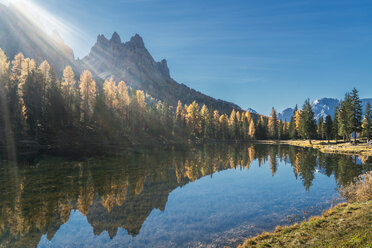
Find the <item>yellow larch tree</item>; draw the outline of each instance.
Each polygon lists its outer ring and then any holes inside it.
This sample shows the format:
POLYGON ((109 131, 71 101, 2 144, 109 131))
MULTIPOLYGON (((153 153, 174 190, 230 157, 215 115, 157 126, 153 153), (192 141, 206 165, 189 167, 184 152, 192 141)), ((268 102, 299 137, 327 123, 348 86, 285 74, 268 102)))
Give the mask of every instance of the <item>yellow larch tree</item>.
POLYGON ((130 100, 128 92, 128 88, 125 82, 124 81, 120 81, 117 87, 117 105, 114 105, 114 108, 118 111, 120 116, 124 119, 127 119, 128 109, 128 105, 129 107, 130 100))
POLYGON ((182 103, 179 99, 178 101, 176 111, 176 119, 178 122, 182 122, 184 118, 184 116, 182 116, 182 110, 183 108, 182 103))
POLYGON ((103 92, 105 104, 106 105, 108 109, 113 110, 114 106, 118 105, 117 104, 117 89, 116 84, 113 78, 112 77, 108 80, 105 80, 104 84, 103 85, 103 92))
POLYGON ((40 65, 39 68, 38 68, 42 78, 42 82, 40 82, 42 87, 42 106, 43 112, 46 112, 47 104, 47 92, 50 87, 51 87, 51 83, 52 79, 50 74, 50 70, 51 68, 49 64, 45 59, 40 65))
POLYGON ((139 108, 143 111, 145 111, 146 110, 145 95, 143 91, 139 90, 137 90, 136 93, 136 97, 139 108))
POLYGON ((25 105, 24 97, 24 93, 25 89, 24 88, 26 81, 27 77, 36 69, 36 64, 34 60, 29 58, 24 59, 22 60, 23 55, 19 54, 18 59, 16 63, 18 67, 18 62, 21 61, 21 69, 20 76, 16 79, 18 79, 18 88, 19 104, 21 111, 21 122, 24 130, 27 126, 26 119, 27 119, 26 115, 27 109, 25 105))
POLYGON ((63 80, 61 83, 61 92, 66 106, 66 110, 71 113, 76 111, 74 107, 74 103, 77 97, 77 92, 75 76, 74 72, 71 66, 68 66, 64 69, 63 74, 63 80))
POLYGON ((301 112, 299 110, 295 112, 295 124, 297 133, 299 133, 300 129, 300 125, 301 119, 300 121, 301 116, 301 112))
POLYGON ((251 120, 249 127, 249 136, 251 139, 255 139, 255 135, 256 131, 254 123, 252 119, 251 120))
POLYGON ((199 106, 195 101, 187 107, 187 111, 186 120, 192 134, 192 135, 196 136, 200 134, 201 132, 202 127, 201 125, 200 110, 199 106))
POLYGON ((81 109, 82 111, 81 116, 81 120, 84 122, 88 122, 92 116, 94 111, 94 108, 96 103, 97 89, 96 83, 93 79, 90 71, 86 70, 81 74, 79 83, 81 102, 81 109))
POLYGON ((20 54, 17 54, 12 62, 12 75, 11 79, 15 81, 20 81, 21 76, 22 72, 22 64, 24 60, 24 55, 22 53, 18 53, 20 54))

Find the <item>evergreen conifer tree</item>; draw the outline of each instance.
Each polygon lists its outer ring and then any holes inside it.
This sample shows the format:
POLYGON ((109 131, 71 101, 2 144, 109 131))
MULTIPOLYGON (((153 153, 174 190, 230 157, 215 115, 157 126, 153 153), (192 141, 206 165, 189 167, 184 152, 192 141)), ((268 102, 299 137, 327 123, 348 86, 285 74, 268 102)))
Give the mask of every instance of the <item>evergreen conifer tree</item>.
POLYGON ((335 106, 333 122, 332 132, 334 133, 332 135, 335 139, 337 144, 338 141, 339 131, 339 116, 338 118, 339 112, 339 106, 335 106))
POLYGON ((351 96, 350 93, 346 93, 345 96, 344 100, 340 102, 340 106, 338 114, 338 134, 343 137, 344 141, 345 140, 351 141, 350 136, 353 131, 354 125, 354 110, 353 101, 351 96))
POLYGON ((316 123, 314 117, 314 113, 311 106, 309 99, 307 100, 306 100, 303 106, 301 111, 300 122, 300 132, 301 136, 305 139, 308 139, 310 144, 311 144, 311 139, 313 138, 316 133, 316 123))
POLYGON ((332 119, 330 115, 327 115, 326 118, 324 132, 325 130, 325 135, 327 139, 328 143, 329 143, 330 140, 333 136, 333 123, 332 119))
POLYGON ((278 137, 278 123, 277 116, 274 106, 272 109, 271 116, 269 120, 268 128, 269 130, 269 134, 270 138, 275 139, 279 138, 278 137))
POLYGON ((353 119, 353 126, 352 130, 354 133, 354 143, 358 142, 357 141, 357 133, 361 131, 362 119, 362 109, 361 102, 359 98, 358 90, 355 88, 354 88, 351 93, 352 104, 353 108, 353 115, 352 113, 353 119))
POLYGON ((372 117, 371 106, 369 102, 367 102, 365 110, 365 112, 362 125, 362 133, 364 137, 366 137, 368 142, 369 142, 371 134, 372 134, 372 117))

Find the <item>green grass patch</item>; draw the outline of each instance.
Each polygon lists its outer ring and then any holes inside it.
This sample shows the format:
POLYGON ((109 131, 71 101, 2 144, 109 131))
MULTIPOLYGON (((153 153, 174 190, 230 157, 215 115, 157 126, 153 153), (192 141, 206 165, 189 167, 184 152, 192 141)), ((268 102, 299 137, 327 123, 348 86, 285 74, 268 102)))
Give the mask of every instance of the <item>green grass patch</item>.
POLYGON ((364 247, 372 247, 372 200, 365 202, 358 202, 346 204, 341 204, 325 212, 319 217, 311 217, 308 221, 288 227, 277 227, 273 233, 265 233, 247 240, 239 248, 252 247, 351 247, 355 248, 364 247))

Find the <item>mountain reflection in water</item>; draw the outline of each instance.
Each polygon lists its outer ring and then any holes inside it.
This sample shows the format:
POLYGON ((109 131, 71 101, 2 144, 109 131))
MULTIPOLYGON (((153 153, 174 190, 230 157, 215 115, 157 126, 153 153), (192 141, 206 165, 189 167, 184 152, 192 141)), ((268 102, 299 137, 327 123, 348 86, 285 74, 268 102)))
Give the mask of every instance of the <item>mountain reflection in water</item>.
MULTIPOLYGON (((257 167, 252 173, 258 172, 255 185, 261 185, 258 171, 271 171, 272 177, 266 182, 267 192, 272 191, 281 194, 275 185, 271 186, 270 181, 275 179, 290 180, 294 178, 303 185, 304 192, 312 192, 312 186, 317 174, 326 175, 335 186, 340 186, 351 182, 353 178, 372 168, 370 161, 366 158, 340 155, 324 154, 311 149, 283 146, 239 144, 235 145, 208 145, 188 151, 169 150, 160 152, 143 151, 135 153, 119 153, 115 155, 94 157, 80 161, 70 161, 56 157, 44 156, 32 164, 22 163, 17 164, 3 161, 0 167, 0 247, 69 247, 80 246, 84 240, 78 240, 79 232, 72 238, 69 233, 57 233, 61 226, 71 221, 71 214, 77 210, 86 220, 93 230, 92 237, 99 238, 106 230, 109 238, 99 241, 102 246, 136 247, 141 246, 204 246, 211 243, 213 246, 234 245, 250 235, 272 228, 281 223, 291 212, 285 202, 272 202, 261 209, 263 213, 250 215, 242 210, 239 219, 231 213, 224 213, 214 205, 204 201, 209 197, 216 202, 226 199, 226 203, 217 204, 235 205, 228 199, 234 190, 213 186, 216 193, 203 195, 199 205, 201 213, 209 216, 205 221, 195 213, 195 220, 187 217, 194 215, 189 213, 182 219, 182 206, 189 212, 187 203, 182 197, 188 197, 193 204, 198 198, 194 198, 207 183, 199 179, 206 176, 228 180, 241 170, 249 174, 252 166, 257 167), (159 234, 161 227, 146 226, 143 237, 140 237, 143 225, 152 213, 157 220, 157 225, 172 226, 178 233, 159 234), (165 212, 163 216, 153 209, 164 211, 169 197, 174 190, 172 201, 181 201, 177 204, 171 202, 170 213, 174 205, 181 210, 178 215, 181 220, 165 212), (189 184, 191 188, 199 185, 194 181, 200 181, 201 186, 196 190, 183 191, 179 188, 189 184), (215 233, 226 233, 232 237, 225 242, 215 233), (290 168, 290 172, 276 177, 282 166, 290 168), (120 236, 123 243, 114 242, 116 236, 120 236), (183 225, 188 225, 189 221, 192 225, 183 232, 183 225), (264 219, 269 221, 264 224, 257 223, 264 219), (247 223, 250 223, 257 228, 250 228, 247 223), (201 232, 200 237, 192 233, 201 232), (223 213, 225 222, 221 221, 223 213)), ((248 189, 238 186, 236 194, 236 202, 250 202, 244 196, 248 189)), ((316 201, 299 203, 303 199, 293 199, 299 211, 305 207, 310 207, 316 201)), ((251 208, 260 209, 259 197, 252 197, 251 208)), ((326 200, 323 195, 319 202, 331 199, 332 195, 326 200)), ((244 185, 240 178, 235 181, 244 185)), ((80 224, 75 225, 77 229, 81 229, 80 224)), ((328 192, 335 192, 333 187, 328 192)), ((327 207, 328 203, 321 207, 327 207)))

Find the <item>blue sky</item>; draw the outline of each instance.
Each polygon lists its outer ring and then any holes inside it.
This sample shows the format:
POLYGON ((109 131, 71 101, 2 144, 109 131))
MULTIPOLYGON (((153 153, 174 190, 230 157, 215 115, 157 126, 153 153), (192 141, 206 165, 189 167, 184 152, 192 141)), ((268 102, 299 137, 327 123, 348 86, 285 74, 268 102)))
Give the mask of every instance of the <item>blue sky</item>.
POLYGON ((228 1, 190 0, 186 1, 172 0, 119 0, 115 1, 93 0, 33 0, 38 4, 74 28, 76 36, 62 32, 63 39, 74 49, 76 56, 83 57, 88 53, 98 34, 103 34, 110 38, 114 30, 119 33, 124 42, 137 32, 142 36, 148 49, 157 61, 166 57, 173 79, 214 97, 234 102, 244 108, 250 107, 264 114, 269 114, 273 105, 280 111, 297 103, 301 105, 307 97, 313 100, 323 97, 332 97, 341 98, 347 90, 358 87, 361 97, 372 97, 372 1, 354 0, 321 0, 317 1, 309 0, 228 1))

